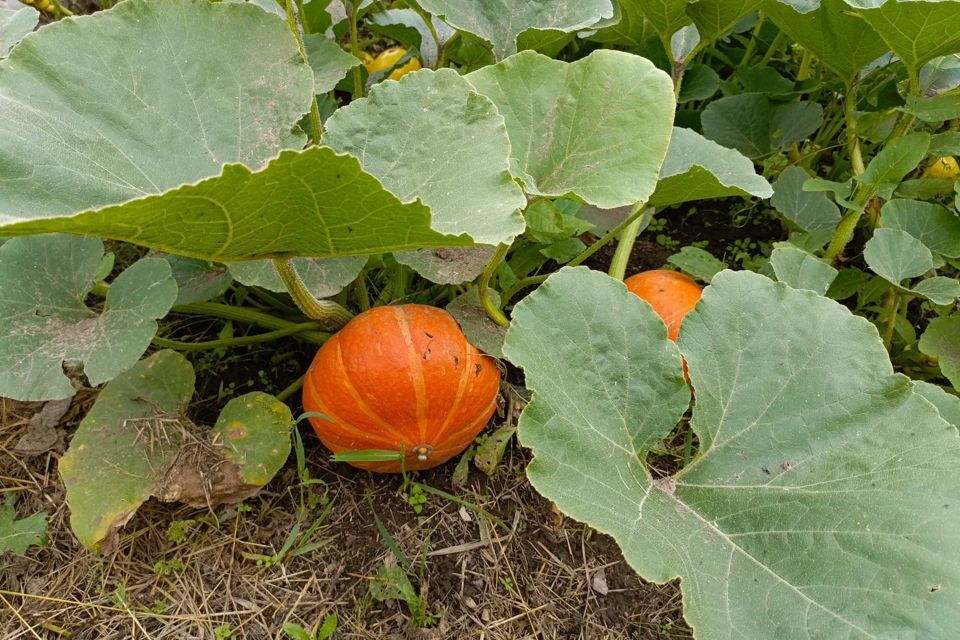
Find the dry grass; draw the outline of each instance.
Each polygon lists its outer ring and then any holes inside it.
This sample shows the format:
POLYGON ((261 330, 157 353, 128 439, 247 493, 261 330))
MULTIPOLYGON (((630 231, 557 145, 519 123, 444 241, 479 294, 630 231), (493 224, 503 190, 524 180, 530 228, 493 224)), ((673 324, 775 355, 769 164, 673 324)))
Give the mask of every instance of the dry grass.
MULTIPOLYGON (((17 492, 19 517, 42 511, 50 513, 48 547, 31 549, 26 557, 0 556, 0 636, 5 640, 64 638, 79 640, 216 638, 254 640, 282 638, 281 625, 290 621, 309 627, 331 613, 339 615, 338 639, 381 638, 475 638, 487 640, 678 639, 691 637, 680 616, 680 596, 676 585, 652 585, 639 580, 627 567, 613 541, 559 515, 527 485, 522 470, 527 461, 522 451, 510 449, 498 475, 489 480, 474 471, 468 490, 449 487, 450 465, 421 476, 423 482, 454 493, 506 521, 506 532, 459 505, 431 496, 419 517, 399 492, 401 478, 371 475, 331 463, 317 441, 307 439, 308 469, 327 484, 311 487, 315 502, 304 529, 324 512, 324 502, 333 501, 329 514, 309 542, 325 543, 313 551, 270 566, 259 565, 250 555, 271 555, 280 548, 297 519, 300 496, 293 459, 264 492, 241 508, 224 506, 212 512, 148 503, 123 531, 117 553, 98 558, 79 547, 70 532, 62 485, 56 469, 57 451, 28 459, 12 452, 36 406, 0 401, 0 492, 17 492), (439 620, 429 627, 411 631, 406 607, 397 601, 374 602, 367 589, 379 566, 397 561, 377 531, 368 498, 404 554, 416 564, 426 550, 422 583, 414 570, 413 582, 426 594, 426 609, 439 620), (186 532, 182 539, 169 534, 171 522, 186 532)), ((84 407, 74 407, 66 418, 68 433, 84 407)))

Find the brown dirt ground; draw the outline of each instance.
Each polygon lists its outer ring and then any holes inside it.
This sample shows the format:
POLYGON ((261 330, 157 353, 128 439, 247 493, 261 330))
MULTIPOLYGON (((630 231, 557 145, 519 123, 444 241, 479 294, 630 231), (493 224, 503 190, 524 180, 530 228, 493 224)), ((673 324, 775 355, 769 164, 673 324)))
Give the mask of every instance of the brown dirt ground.
MULTIPOLYGON (((653 585, 640 580, 624 562, 614 541, 560 515, 527 484, 523 471, 528 458, 523 450, 509 448, 498 473, 490 479, 473 469, 468 488, 451 487, 453 462, 419 476, 419 481, 454 494, 492 513, 510 526, 503 532, 478 515, 444 499, 431 496, 419 516, 400 494, 401 477, 373 475, 331 462, 319 442, 308 433, 305 444, 310 472, 326 484, 314 487, 313 494, 333 504, 328 517, 309 542, 323 542, 319 548, 271 567, 260 566, 243 554, 269 554, 279 549, 296 521, 298 494, 294 458, 261 495, 248 501, 249 511, 225 505, 210 512, 149 502, 124 529, 117 553, 104 558, 83 550, 70 533, 62 483, 55 467, 62 449, 29 459, 11 452, 38 406, 3 401, 0 431, 0 492, 18 493, 18 518, 42 511, 50 513, 49 546, 30 549, 26 557, 0 556, 0 638, 70 638, 78 640, 216 638, 216 629, 229 624, 230 638, 256 640, 285 637, 278 631, 288 620, 308 627, 334 611, 340 620, 336 638, 606 639, 676 639, 692 637, 682 621, 678 585, 653 585), (373 603, 367 589, 379 566, 397 562, 378 532, 368 498, 400 548, 415 563, 426 548, 422 580, 415 574, 413 584, 426 594, 426 610, 439 620, 425 629, 411 630, 406 607, 397 602, 373 603), (171 542, 167 530, 173 521, 186 522, 187 537, 171 542), (157 562, 175 565, 165 571, 157 562)), ((63 424, 69 434, 85 408, 78 406, 63 424)), ((76 404, 89 404, 91 395, 80 395, 76 404)), ((324 511, 321 503, 310 515, 314 519, 324 511)))

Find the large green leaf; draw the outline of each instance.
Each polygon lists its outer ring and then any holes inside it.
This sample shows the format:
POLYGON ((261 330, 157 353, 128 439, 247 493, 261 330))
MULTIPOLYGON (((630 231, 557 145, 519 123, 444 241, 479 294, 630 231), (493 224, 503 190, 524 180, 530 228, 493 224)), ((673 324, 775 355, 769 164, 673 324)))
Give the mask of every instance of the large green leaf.
POLYGON ((960 51, 960 3, 956 0, 844 0, 850 5, 858 9, 856 13, 866 21, 909 68, 919 70, 923 64, 936 57, 960 51))
POLYGON ((518 35, 530 29, 570 32, 589 27, 602 19, 613 17, 614 10, 611 0, 539 0, 533 3, 526 0, 474 0, 467 2, 460 0, 419 0, 420 7, 443 19, 453 27, 476 35, 491 43, 496 59, 502 59, 516 52, 518 35))
POLYGON ((960 258, 960 217, 944 207, 934 203, 911 200, 894 199, 884 204, 881 211, 881 227, 897 229, 906 232, 923 243, 931 251, 950 258, 960 258))
POLYGON ((673 204, 696 200, 733 196, 767 198, 774 194, 770 184, 761 176, 757 174, 751 161, 739 152, 722 146, 689 129, 675 127, 668 151, 660 172, 660 178, 654 194, 649 200, 649 204, 658 208, 673 204))
POLYGON ((653 192, 670 139, 675 102, 671 79, 646 59, 622 52, 601 50, 573 63, 560 62, 532 52, 522 52, 496 65, 485 67, 466 76, 477 91, 491 99, 505 119, 512 146, 512 173, 524 183, 527 194, 553 196, 576 195, 591 204, 604 208, 613 208, 648 199, 653 192))
POLYGON ((822 106, 813 102, 798 102, 776 103, 764 94, 748 93, 721 98, 710 103, 701 116, 704 136, 724 146, 736 149, 751 158, 760 158, 775 152, 787 149, 791 144, 801 141, 818 129, 822 119, 822 106))
POLYGON ((314 75, 314 93, 321 94, 333 90, 337 83, 345 77, 350 69, 361 64, 361 60, 355 56, 345 51, 334 41, 321 34, 308 34, 303 37, 305 51, 309 63, 314 75))
POLYGON ((58 217, 0 217, 0 233, 10 236, 61 231, 116 239, 206 260, 231 261, 282 255, 332 257, 436 246, 457 246, 471 243, 467 237, 445 236, 430 229, 430 209, 418 202, 403 204, 374 177, 362 171, 358 159, 323 147, 314 147, 303 152, 286 151, 259 172, 252 172, 243 165, 227 165, 220 176, 120 205, 58 217))
POLYGON ((5 56, 13 46, 36 27, 39 21, 39 12, 31 7, 23 7, 19 9, 7 9, 0 7, 0 57, 5 56))
POLYGON ((686 12, 687 0, 620 0, 624 11, 641 12, 660 37, 662 42, 669 42, 671 36, 686 25, 690 24, 692 20, 686 12))
MULTIPOLYGON (((609 45, 617 45, 629 47, 634 50, 639 50, 650 37, 657 37, 650 28, 651 21, 644 20, 646 8, 652 3, 639 0, 616 0, 614 4, 615 16, 592 26, 596 31, 580 35, 586 39, 609 45)), ((685 18, 682 11, 683 2, 681 2, 681 19, 685 18)))
POLYGON ((20 400, 44 400, 71 397, 75 390, 63 370, 64 364, 83 363, 83 371, 92 385, 99 385, 132 366, 146 350, 157 329, 156 320, 166 315, 177 297, 177 288, 168 263, 160 258, 143 258, 113 280, 102 311, 98 313, 86 306, 85 299, 92 288, 104 254, 102 242, 98 239, 55 235, 12 239, 0 246, 0 362, 0 395, 20 400))
POLYGON ((857 177, 859 181, 876 189, 882 198, 889 199, 900 182, 907 174, 915 169, 926 155, 932 138, 929 134, 917 132, 904 136, 884 146, 882 150, 871 160, 863 174, 857 177))
POLYGON ((834 229, 840 221, 841 216, 839 208, 825 193, 804 191, 803 186, 811 177, 804 168, 797 166, 789 166, 784 170, 773 184, 774 193, 770 204, 785 217, 805 231, 813 231, 821 229, 834 229))
POLYGON ((686 13, 693 19, 702 41, 709 43, 714 41, 731 29, 740 19, 759 8, 764 0, 693 0, 686 6, 686 13))
POLYGON ((523 219, 519 212, 526 204, 522 191, 510 175, 510 141, 502 117, 489 99, 474 92, 470 84, 454 70, 442 69, 437 71, 426 70, 407 75, 398 82, 384 82, 373 88, 369 97, 338 110, 327 120, 324 142, 340 152, 347 152, 359 158, 364 169, 381 180, 384 185, 405 202, 420 200, 432 209, 432 228, 445 233, 467 233, 478 242, 492 244, 510 240, 524 230, 523 219))
POLYGON ((864 67, 888 51, 886 44, 876 36, 863 20, 853 15, 843 0, 802 1, 798 0, 766 0, 763 5, 763 11, 776 25, 794 40, 813 53, 817 59, 845 80, 851 80, 864 67))
POLYGON ((292 419, 289 409, 275 398, 256 392, 235 398, 226 405, 214 430, 192 424, 184 412, 194 390, 194 369, 182 355, 172 351, 161 351, 143 360, 108 384, 83 420, 59 466, 66 488, 73 532, 85 547, 106 552, 116 547, 117 533, 148 497, 205 507, 237 502, 257 492, 279 470, 289 453, 292 419))
POLYGON ((939 317, 931 321, 921 337, 918 346, 921 352, 929 356, 938 358, 940 368, 944 375, 956 389, 960 390, 960 316, 939 317))
POLYGON ((827 262, 800 248, 787 243, 778 243, 772 252, 770 258, 770 262, 778 281, 782 282, 796 289, 807 289, 813 291, 823 296, 837 276, 839 272, 827 262))
POLYGON ((519 421, 519 440, 535 454, 526 472, 533 485, 565 512, 615 537, 629 563, 646 579, 661 582, 681 578, 685 617, 700 638, 947 638, 960 624, 960 515, 955 507, 960 496, 960 438, 929 401, 914 393, 910 379, 894 373, 874 326, 831 300, 746 272, 722 272, 706 290, 696 310, 685 319, 679 341, 697 397, 691 424, 701 443, 693 462, 674 476, 654 479, 645 463, 649 449, 671 433, 687 406, 677 352, 666 339, 662 323, 619 284, 596 272, 569 269, 555 275, 516 307, 504 352, 523 368, 534 397, 519 421))
POLYGON ((152 195, 220 173, 223 164, 240 162, 256 170, 294 140, 289 132, 308 107, 313 88, 311 69, 301 61, 288 27, 278 18, 248 4, 211 3, 204 0, 128 0, 105 12, 50 24, 17 46, 0 65, 0 224, 5 225, 17 220, 61 216, 152 195))
POLYGON ((863 256, 869 267, 876 273, 891 283, 899 286, 904 280, 920 276, 932 269, 934 264, 931 252, 920 240, 906 232, 898 229, 881 228, 876 230, 864 247, 863 256))

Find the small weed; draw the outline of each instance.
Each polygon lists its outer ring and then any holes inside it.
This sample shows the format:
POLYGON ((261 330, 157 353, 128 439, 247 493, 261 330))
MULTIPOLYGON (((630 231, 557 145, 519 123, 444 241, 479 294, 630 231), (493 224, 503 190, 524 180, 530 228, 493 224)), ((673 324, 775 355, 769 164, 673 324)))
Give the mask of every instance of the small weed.
POLYGON ((153 572, 159 576, 164 576, 169 575, 176 571, 182 571, 185 567, 184 563, 177 559, 167 561, 158 561, 153 565, 153 572))
POLYGON ((338 623, 338 618, 336 614, 331 614, 324 617, 323 623, 318 626, 315 625, 314 630, 308 632, 305 628, 298 624, 292 623, 287 623, 283 625, 282 630, 290 640, 328 640, 336 631, 338 623))
POLYGON ((412 507, 415 513, 420 514, 427 499, 422 487, 419 483, 411 483, 409 492, 406 499, 408 504, 412 507))
POLYGON ((231 626, 227 624, 223 624, 213 629, 215 640, 236 640, 236 636, 233 631, 231 626))

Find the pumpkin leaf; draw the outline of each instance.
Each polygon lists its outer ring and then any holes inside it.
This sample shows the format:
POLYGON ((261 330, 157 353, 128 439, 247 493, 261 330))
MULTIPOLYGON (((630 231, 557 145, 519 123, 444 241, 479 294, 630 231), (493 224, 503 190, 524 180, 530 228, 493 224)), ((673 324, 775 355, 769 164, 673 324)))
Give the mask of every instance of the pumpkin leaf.
POLYGON ((944 375, 955 388, 960 389, 960 316, 939 317, 931 321, 919 341, 918 348, 924 354, 938 359, 940 368, 944 375))
POLYGON ((12 47, 24 37, 35 29, 39 21, 39 12, 31 7, 22 7, 18 9, 8 9, 0 7, 0 57, 6 56, 12 47))
POLYGON ((517 37, 529 29, 571 32, 589 27, 602 19, 613 17, 614 9, 610 0, 543 0, 536 2, 521 0, 478 0, 468 3, 459 2, 455 0, 419 0, 420 7, 439 17, 458 30, 469 32, 491 43, 495 57, 499 60, 517 52, 517 37))
POLYGON ((861 183, 876 188, 880 196, 885 199, 890 199, 893 192, 903 178, 917 167, 926 155, 931 141, 931 136, 926 133, 913 133, 902 137, 884 146, 882 150, 869 162, 863 174, 857 177, 861 183))
POLYGON ((666 261, 693 277, 709 283, 716 274, 725 269, 724 263, 708 252, 697 247, 688 246, 682 248, 680 252, 669 257, 666 261))
MULTIPOLYGON (((411 9, 390 9, 372 15, 367 23, 367 27, 375 32, 385 34, 410 48, 418 49, 423 59, 425 66, 434 67, 438 56, 437 45, 430 28, 421 16, 411 9)), ((438 19, 434 18, 430 21, 443 47, 456 32, 445 23, 438 19)))
POLYGON ((805 231, 811 231, 836 228, 841 216, 839 208, 825 193, 806 191, 802 187, 812 177, 800 166, 790 166, 785 169, 773 184, 774 193, 770 204, 786 218, 805 231))
POLYGON ((494 246, 478 246, 473 247, 425 249, 416 251, 394 253, 395 258, 399 263, 410 267, 429 281, 440 284, 459 284, 473 280, 479 276, 496 251, 494 246))
POLYGON ((936 406, 941 416, 949 423, 960 429, 960 397, 949 393, 939 386, 929 383, 915 380, 913 384, 915 392, 921 395, 936 406))
POLYGON ((716 40, 723 35, 745 16, 758 9, 762 4, 764 0, 694 0, 686 5, 686 12, 693 20, 699 34, 703 41, 708 43, 716 40))
POLYGON ((608 209, 648 200, 654 190, 670 139, 675 102, 670 77, 644 58, 613 50, 599 50, 573 63, 564 63, 533 52, 521 52, 498 64, 486 67, 465 76, 478 92, 491 99, 505 120, 512 148, 511 172, 522 182, 527 195, 576 196, 589 204, 608 209))
MULTIPOLYGON (((446 309, 455 319, 471 344, 485 353, 496 358, 503 358, 502 346, 507 329, 497 324, 490 319, 482 305, 477 288, 473 287, 463 294, 459 296, 447 305, 446 309)), ((495 291, 489 290, 491 298, 495 304, 500 304, 499 294, 495 291)))
POLYGON ((898 229, 886 228, 878 228, 864 247, 863 258, 872 270, 890 283, 907 292, 929 299, 936 304, 944 305, 952 303, 955 298, 960 297, 960 282, 953 278, 938 276, 925 279, 912 286, 903 285, 904 280, 920 276, 934 267, 933 255, 923 242, 906 232, 898 229))
POLYGON ((822 121, 822 106, 810 101, 776 103, 764 94, 747 93, 721 98, 712 102, 702 111, 701 120, 705 137, 723 146, 735 149, 754 160, 788 148, 792 144, 803 140, 818 129, 822 121))
POLYGON ((176 299, 177 289, 168 262, 157 258, 142 258, 118 276, 110 286, 102 312, 94 312, 85 303, 104 255, 103 244, 99 239, 52 235, 10 239, 0 247, 0 358, 10 365, 0 368, 0 395, 19 400, 44 400, 66 398, 74 395, 74 388, 63 370, 64 364, 82 363, 84 373, 92 386, 99 385, 132 366, 146 350, 157 329, 156 320, 166 315, 176 299))
POLYGON ((0 556, 8 551, 18 555, 24 555, 31 545, 47 545, 47 521, 48 515, 43 511, 18 520, 15 513, 16 494, 10 493, 0 505, 0 556))
MULTIPOLYGON (((298 273, 313 296, 317 298, 328 298, 337 294, 357 278, 367 262, 367 256, 349 256, 340 258, 315 259, 307 258, 294 258, 293 263, 298 273)), ((252 261, 230 263, 229 271, 236 280, 247 286, 258 286, 273 292, 286 293, 287 290, 272 260, 258 260, 252 261)))
POLYGON ((960 4, 954 0, 931 1, 925 0, 845 0, 851 6, 857 9, 855 13, 870 25, 879 36, 908 68, 918 71, 927 62, 939 56, 957 52, 960 48, 960 4))
POLYGON ((368 97, 338 110, 327 120, 324 142, 338 151, 349 153, 361 159, 364 170, 372 174, 405 203, 419 199, 432 210, 432 228, 445 233, 468 233, 476 242, 494 244, 509 240, 523 232, 523 218, 518 212, 527 204, 522 191, 512 178, 509 171, 510 143, 503 120, 490 100, 475 93, 469 83, 454 70, 443 69, 436 71, 425 70, 406 75, 398 82, 384 82, 375 86, 368 97))
POLYGON ((767 198, 774 194, 770 184, 761 176, 756 173, 752 162, 738 151, 724 147, 689 129, 675 127, 665 159, 661 168, 656 189, 648 204, 657 208, 689 201, 735 196, 767 198))
POLYGON ((882 228, 898 229, 907 233, 919 240, 933 252, 949 258, 960 258, 960 218, 949 210, 939 204, 910 200, 895 199, 884 204, 881 210, 881 224, 882 228))
POLYGON ((48 25, 13 49, 0 64, 0 150, 0 176, 0 226, 26 219, 50 219, 141 198, 219 174, 224 164, 239 163, 256 170, 285 147, 298 143, 289 132, 309 106, 313 88, 311 69, 300 60, 295 41, 283 22, 252 5, 188 0, 128 0, 109 10, 48 25), (57 64, 68 51, 70 64, 57 64))
POLYGON ((949 94, 951 95, 939 95, 930 97, 924 96, 907 96, 905 105, 899 110, 915 116, 924 122, 939 123, 960 117, 960 96, 949 94))
POLYGON ((183 413, 193 394, 194 370, 185 358, 174 351, 161 351, 142 361, 107 385, 81 424, 59 466, 66 487, 73 531, 84 547, 106 553, 116 548, 118 532, 151 495, 165 502, 180 501, 199 508, 240 501, 256 493, 277 472, 289 453, 292 419, 288 407, 271 396, 256 392, 232 399, 224 409, 215 429, 200 428, 183 413))
POLYGON ((852 14, 848 5, 842 0, 766 0, 763 6, 764 13, 793 40, 812 52, 818 60, 831 69, 843 80, 852 80, 861 69, 887 52, 887 47, 860 18, 852 14))
POLYGON ((534 452, 526 473, 534 487, 567 514, 615 537, 628 563, 645 579, 663 583, 680 577, 685 618, 699 637, 780 638, 938 636, 960 624, 960 611, 953 605, 960 594, 960 517, 953 507, 960 487, 955 471, 960 461, 960 437, 905 376, 894 373, 875 327, 831 300, 746 272, 722 272, 705 291, 697 309, 685 318, 679 341, 697 395, 691 425, 699 439, 699 451, 689 465, 671 477, 654 479, 646 463, 647 452, 674 429, 688 405, 677 351, 666 338, 662 323, 617 282, 589 270, 564 269, 516 306, 504 352, 524 370, 534 398, 519 420, 519 441, 534 452))
POLYGON ((207 301, 224 294, 234 280, 226 266, 195 259, 172 255, 164 254, 160 256, 170 264, 172 275, 177 284, 178 292, 175 305, 181 305, 207 301))
POLYGON ((658 34, 662 42, 667 42, 673 34, 692 22, 691 18, 686 11, 688 0, 622 0, 622 4, 628 6, 636 6, 658 34))
POLYGON ((777 243, 769 259, 778 281, 782 282, 795 289, 807 289, 824 296, 839 272, 827 262, 802 249, 788 243, 777 243))
POLYGON ((303 39, 304 47, 309 65, 313 71, 314 79, 314 90, 316 94, 322 94, 333 90, 339 81, 343 79, 352 68, 363 63, 360 59, 343 50, 336 42, 319 33, 305 35, 303 39))
POLYGON ((159 195, 149 196, 123 204, 62 217, 7 219, 0 213, 0 234, 21 235, 61 231, 111 238, 205 260, 226 262, 282 255, 314 257, 335 257, 437 246, 459 246, 472 244, 468 238, 445 236, 430 228, 430 209, 418 202, 403 204, 374 177, 364 172, 355 157, 337 154, 327 147, 313 147, 301 153, 286 151, 257 173, 241 165, 227 165, 221 175, 159 195))

